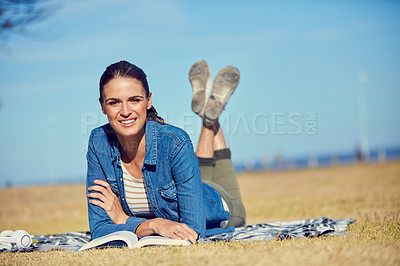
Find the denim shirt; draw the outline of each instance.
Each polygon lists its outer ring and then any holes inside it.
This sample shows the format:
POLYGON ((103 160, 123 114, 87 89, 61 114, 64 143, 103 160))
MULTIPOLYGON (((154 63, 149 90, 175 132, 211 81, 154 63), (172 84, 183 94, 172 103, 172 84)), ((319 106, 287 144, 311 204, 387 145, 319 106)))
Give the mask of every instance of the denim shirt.
MULTIPOLYGON (((179 128, 169 125, 163 125, 150 119, 146 124, 145 134, 146 140, 146 149, 142 172, 149 203, 156 217, 162 218, 186 224, 198 233, 200 239, 210 235, 234 231, 233 227, 225 229, 220 228, 220 222, 229 219, 229 212, 224 211, 220 194, 212 187, 201 182, 199 163, 193 149, 192 143, 186 132, 179 128)), ((94 180, 99 179, 108 182, 112 190, 118 198, 124 211, 129 217, 125 224, 114 224, 107 214, 101 207, 88 203, 88 211, 90 230, 92 239, 97 238, 116 231, 125 230, 135 232, 137 228, 145 219, 134 215, 130 210, 126 201, 123 180, 123 173, 120 160, 119 144, 115 132, 110 125, 106 124, 93 130, 90 135, 87 156, 88 167, 86 189, 94 184, 94 180)))

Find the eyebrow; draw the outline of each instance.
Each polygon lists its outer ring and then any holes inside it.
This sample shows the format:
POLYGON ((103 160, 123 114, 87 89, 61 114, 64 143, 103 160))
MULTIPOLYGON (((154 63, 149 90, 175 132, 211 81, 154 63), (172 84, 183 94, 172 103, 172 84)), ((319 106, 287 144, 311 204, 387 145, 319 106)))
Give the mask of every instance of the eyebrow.
MULTIPOLYGON (((120 99, 118 98, 109 98, 105 100, 106 102, 109 101, 120 101, 120 99)), ((136 96, 132 96, 127 99, 138 98, 142 98, 143 100, 144 97, 140 95, 134 95, 136 96)))
POLYGON ((105 100, 106 102, 109 101, 119 101, 119 99, 115 98, 109 98, 105 100))

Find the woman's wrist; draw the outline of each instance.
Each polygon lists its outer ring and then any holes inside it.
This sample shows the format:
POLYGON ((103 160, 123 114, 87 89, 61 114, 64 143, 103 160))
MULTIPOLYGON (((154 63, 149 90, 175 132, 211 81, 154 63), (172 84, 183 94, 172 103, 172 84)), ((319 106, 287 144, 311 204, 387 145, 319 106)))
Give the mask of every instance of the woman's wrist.
POLYGON ((154 234, 155 232, 156 234, 156 226, 159 219, 160 221, 160 218, 156 218, 152 219, 146 220, 140 224, 137 228, 135 232, 139 237, 142 237, 154 234))
POLYGON ((148 228, 154 232, 151 233, 156 233, 157 231, 157 224, 161 221, 159 220, 164 220, 161 218, 156 218, 148 220, 148 228))

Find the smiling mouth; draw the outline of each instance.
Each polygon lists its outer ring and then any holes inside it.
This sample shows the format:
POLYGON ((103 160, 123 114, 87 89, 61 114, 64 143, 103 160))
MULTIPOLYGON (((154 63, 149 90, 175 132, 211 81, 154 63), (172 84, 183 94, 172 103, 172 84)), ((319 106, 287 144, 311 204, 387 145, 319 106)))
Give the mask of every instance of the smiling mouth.
POLYGON ((119 122, 123 125, 121 126, 130 126, 138 119, 136 118, 133 119, 121 121, 119 122))

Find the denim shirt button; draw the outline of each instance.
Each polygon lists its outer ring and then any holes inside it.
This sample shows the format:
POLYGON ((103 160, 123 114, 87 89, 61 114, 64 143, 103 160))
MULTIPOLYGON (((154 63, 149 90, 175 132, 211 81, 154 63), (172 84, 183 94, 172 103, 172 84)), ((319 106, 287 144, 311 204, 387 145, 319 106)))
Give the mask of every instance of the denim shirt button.
POLYGON ((148 188, 150 188, 150 185, 147 185, 148 188))
POLYGON ((155 209, 157 209, 157 207, 155 206, 152 207, 155 209))

